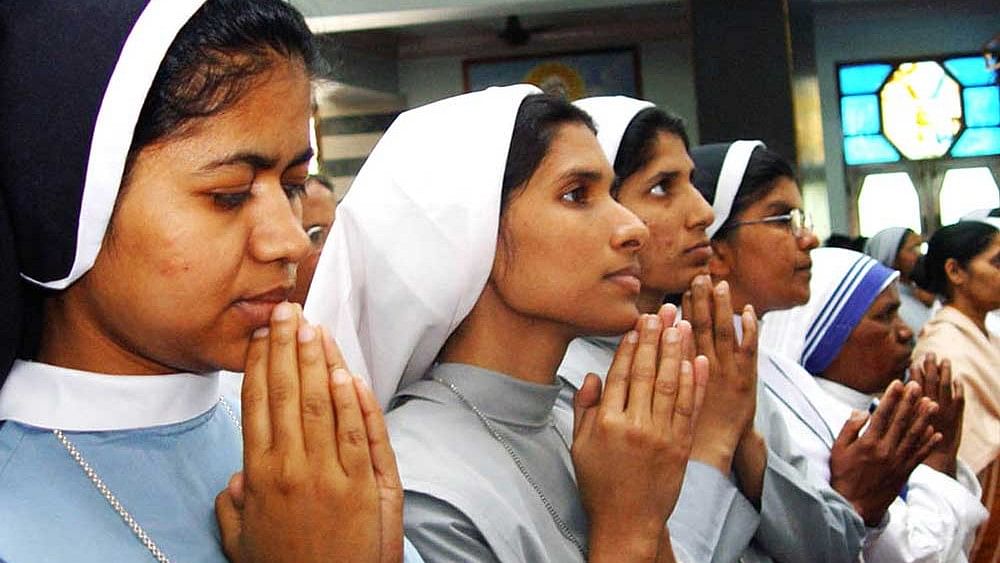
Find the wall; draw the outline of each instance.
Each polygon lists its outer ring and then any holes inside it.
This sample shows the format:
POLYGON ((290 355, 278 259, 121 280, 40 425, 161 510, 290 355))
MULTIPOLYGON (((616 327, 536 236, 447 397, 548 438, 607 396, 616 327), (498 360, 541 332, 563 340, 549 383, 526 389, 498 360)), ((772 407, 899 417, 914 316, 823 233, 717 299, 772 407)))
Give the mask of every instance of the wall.
POLYGON ((816 56, 821 98, 826 165, 827 193, 833 230, 846 233, 848 229, 847 205, 835 71, 835 63, 884 58, 915 57, 963 52, 978 52, 984 42, 1000 31, 1000 9, 987 7, 988 2, 966 2, 952 0, 875 6, 864 4, 816 4, 815 9, 815 34, 816 56))
MULTIPOLYGON (((657 104, 672 110, 686 120, 693 142, 697 142, 696 104, 689 43, 686 37, 668 40, 640 43, 639 48, 644 97, 657 104)), ((410 108, 463 92, 462 58, 458 57, 433 57, 428 58, 400 60, 398 68, 399 91, 405 98, 410 108)))

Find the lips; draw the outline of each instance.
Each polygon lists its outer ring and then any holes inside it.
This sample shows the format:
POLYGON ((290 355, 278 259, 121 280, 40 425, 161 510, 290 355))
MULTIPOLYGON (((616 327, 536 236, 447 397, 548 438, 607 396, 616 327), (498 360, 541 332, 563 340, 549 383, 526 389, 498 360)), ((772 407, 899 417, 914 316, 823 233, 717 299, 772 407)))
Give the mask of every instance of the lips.
POLYGON ((283 285, 238 299, 233 303, 233 307, 242 315, 251 329, 257 328, 268 325, 274 307, 287 300, 294 288, 294 285, 284 284, 283 285))
POLYGON ((638 294, 641 289, 641 268, 637 263, 626 267, 611 273, 604 277, 610 281, 632 293, 638 294))
POLYGON ((687 248, 684 253, 694 258, 700 262, 707 262, 713 254, 712 248, 709 240, 706 239, 698 243, 687 248))

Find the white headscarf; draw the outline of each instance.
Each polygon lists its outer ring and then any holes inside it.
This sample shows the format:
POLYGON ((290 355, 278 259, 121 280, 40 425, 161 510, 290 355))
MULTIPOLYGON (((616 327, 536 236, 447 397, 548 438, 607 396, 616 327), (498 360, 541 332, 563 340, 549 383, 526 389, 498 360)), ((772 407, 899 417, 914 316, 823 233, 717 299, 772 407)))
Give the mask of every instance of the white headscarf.
POLYGON ((903 227, 890 227, 883 230, 873 236, 865 243, 864 252, 884 265, 889 268, 895 268, 894 264, 899 250, 902 243, 910 229, 903 227))
POLYGON ((588 113, 593 120, 597 129, 597 139, 609 162, 614 165, 625 132, 637 114, 645 109, 655 107, 654 103, 622 96, 602 96, 577 100, 574 104, 588 113))
POLYGON ((470 312, 484 288, 492 268, 497 241, 502 181, 516 116, 524 97, 541 92, 531 85, 516 85, 457 96, 400 114, 372 152, 337 211, 337 218, 318 264, 305 307, 306 318, 329 328, 351 370, 370 382, 381 405, 386 405, 400 385, 422 378, 450 334, 470 312))
POLYGON ((854 251, 838 248, 818 248, 811 252, 812 263, 811 294, 809 302, 802 306, 766 314, 762 324, 761 347, 797 362, 813 375, 822 374, 839 352, 846 340, 878 295, 899 276, 899 272, 888 268, 866 255, 854 251))
POLYGON ((733 205, 743 182, 754 151, 757 147, 766 148, 765 144, 758 140, 738 140, 733 142, 702 145, 691 150, 690 154, 696 166, 695 186, 712 205, 715 218, 713 222, 706 230, 707 235, 712 239, 731 215, 733 205))

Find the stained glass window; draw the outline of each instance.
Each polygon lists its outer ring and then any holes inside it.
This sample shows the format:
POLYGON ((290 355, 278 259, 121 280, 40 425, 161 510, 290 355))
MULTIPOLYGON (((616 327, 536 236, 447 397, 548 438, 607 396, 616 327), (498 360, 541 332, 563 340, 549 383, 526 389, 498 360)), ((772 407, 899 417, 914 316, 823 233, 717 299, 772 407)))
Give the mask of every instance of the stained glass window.
POLYGON ((849 166, 937 158, 1000 155, 1000 91, 993 74, 986 66, 980 54, 931 60, 841 65, 838 70, 841 118, 845 161, 849 166))

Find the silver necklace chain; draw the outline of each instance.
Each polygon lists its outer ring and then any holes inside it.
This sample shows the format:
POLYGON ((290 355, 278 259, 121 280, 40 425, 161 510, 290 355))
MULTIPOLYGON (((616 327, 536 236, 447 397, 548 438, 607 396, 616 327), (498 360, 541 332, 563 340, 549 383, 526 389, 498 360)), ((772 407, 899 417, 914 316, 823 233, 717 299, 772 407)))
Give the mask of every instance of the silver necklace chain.
MULTIPOLYGON (((122 504, 93 468, 86 460, 70 439, 60 429, 53 429, 52 433, 67 451, 71 458, 76 462, 87 477, 134 534, 149 551, 155 560, 161 563, 169 563, 169 559, 122 504)), ((243 432, 241 422, 227 402, 220 395, 219 402, 239 430, 243 432)))
MULTIPOLYGON (((562 535, 574 545, 584 560, 587 559, 586 549, 557 511, 555 507, 534 478, 529 472, 523 461, 509 442, 498 430, 479 408, 464 396, 458 388, 450 382, 434 377, 433 380, 443 385, 452 391, 478 418, 491 435, 505 450, 509 457, 513 460, 519 471, 532 488, 546 509, 562 535)), ((566 446, 569 449, 569 442, 566 437, 553 422, 551 426, 566 446)))

